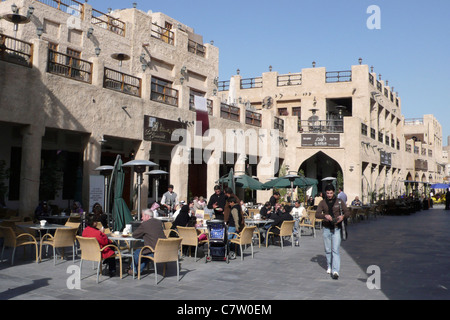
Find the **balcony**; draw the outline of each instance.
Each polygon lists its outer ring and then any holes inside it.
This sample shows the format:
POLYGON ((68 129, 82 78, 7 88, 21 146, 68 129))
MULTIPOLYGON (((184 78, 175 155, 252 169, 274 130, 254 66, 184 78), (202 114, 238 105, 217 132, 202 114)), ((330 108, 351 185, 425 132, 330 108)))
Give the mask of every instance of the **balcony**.
POLYGON ((48 52, 48 63, 47 72, 68 78, 75 80, 84 82, 88 83, 92 83, 92 63, 66 54, 49 49, 48 52))
POLYGON ((81 19, 84 19, 84 4, 75 0, 64 0, 64 2, 60 0, 37 0, 37 1, 64 12, 66 12, 78 17, 81 19))
POLYGON ((260 127, 261 127, 262 114, 258 113, 252 111, 246 110, 246 124, 255 126, 260 127))
POLYGON ((342 133, 344 132, 343 128, 344 120, 313 120, 302 120, 298 122, 298 132, 305 133, 342 133))
POLYGON ((206 51, 206 47, 201 44, 189 39, 188 42, 188 52, 194 53, 195 54, 201 57, 205 57, 206 51))
POLYGON ((151 33, 151 37, 158 39, 162 41, 171 45, 174 45, 174 33, 167 28, 162 27, 158 25, 155 23, 152 24, 151 33))
POLYGON ((32 66, 32 58, 33 46, 31 43, 25 42, 15 38, 0 34, 0 60, 19 65, 31 68, 32 66))
POLYGON ((94 9, 92 9, 92 12, 91 23, 104 29, 110 31, 119 35, 125 37, 125 23, 118 19, 94 9))
POLYGON ((141 97, 141 79, 118 71, 110 69, 105 67, 104 72, 104 76, 103 87, 109 89, 117 91, 138 97, 141 97))
POLYGON ((222 103, 221 102, 220 116, 221 118, 230 120, 238 122, 240 121, 240 109, 237 107, 232 106, 222 103))
POLYGON ((301 73, 299 74, 291 74, 279 76, 277 78, 277 85, 278 87, 282 86, 286 86, 301 85, 302 83, 302 75, 301 73))
POLYGON ((244 79, 241 80, 241 86, 240 84, 241 89, 261 88, 263 87, 263 85, 262 78, 260 77, 256 78, 252 78, 244 79))
POLYGON ((326 83, 332 83, 347 82, 351 82, 352 80, 352 71, 333 71, 329 72, 326 72, 326 83))
POLYGON ((167 104, 173 106, 178 107, 178 90, 172 88, 171 83, 164 80, 152 77, 151 90, 151 95, 150 100, 154 101, 167 104))

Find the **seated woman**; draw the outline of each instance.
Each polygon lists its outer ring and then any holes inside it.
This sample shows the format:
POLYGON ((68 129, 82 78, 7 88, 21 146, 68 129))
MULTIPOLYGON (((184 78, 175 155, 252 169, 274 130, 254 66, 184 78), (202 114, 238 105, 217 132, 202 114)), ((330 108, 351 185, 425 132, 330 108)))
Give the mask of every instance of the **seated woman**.
MULTIPOLYGON (((100 245, 100 249, 107 245, 112 243, 105 234, 98 229, 97 228, 98 221, 96 221, 94 214, 88 214, 86 218, 87 227, 84 230, 82 234, 83 237, 96 238, 100 245)), ((109 267, 109 276, 114 277, 116 273, 116 264, 114 256, 114 250, 108 247, 102 253, 103 264, 108 263, 109 267)))

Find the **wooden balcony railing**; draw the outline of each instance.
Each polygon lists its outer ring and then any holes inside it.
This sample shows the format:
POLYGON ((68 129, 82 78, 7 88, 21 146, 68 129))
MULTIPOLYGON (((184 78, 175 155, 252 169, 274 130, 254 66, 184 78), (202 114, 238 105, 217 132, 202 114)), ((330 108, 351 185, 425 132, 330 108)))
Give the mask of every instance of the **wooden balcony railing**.
POLYGON ((82 20, 84 20, 84 4, 75 0, 37 0, 37 1, 50 6, 57 9, 68 13, 72 15, 76 16, 82 20))
POLYGON ((92 83, 92 63, 72 56, 49 49, 48 52, 48 64, 47 71, 50 73, 66 77, 72 79, 89 83, 92 83))
POLYGON ((103 87, 117 91, 134 96, 141 97, 141 83, 142 83, 141 79, 118 71, 110 69, 105 67, 104 70, 104 76, 103 87))
POLYGON ((221 104, 220 117, 224 119, 226 119, 239 122, 240 120, 240 109, 237 107, 232 106, 222 103, 221 104))
POLYGON ((280 132, 284 132, 284 120, 280 118, 276 117, 274 119, 274 129, 278 129, 280 132))
POLYGON ((256 126, 261 127, 262 114, 258 113, 252 111, 246 110, 246 117, 245 121, 246 124, 256 126))
POLYGON ((94 9, 92 9, 92 14, 91 23, 104 29, 110 31, 119 35, 125 37, 126 28, 126 24, 122 21, 107 14, 106 14, 94 9))
POLYGON ((174 45, 174 33, 168 29, 160 26, 153 22, 151 32, 151 37, 158 39, 171 45, 174 45))
POLYGON ((33 46, 32 44, 6 35, 0 34, 0 60, 16 64, 27 67, 32 67, 33 50, 33 46))
POLYGON ((201 44, 189 39, 188 42, 188 52, 190 52, 202 57, 205 57, 206 51, 206 47, 201 44))
POLYGON ((167 85, 163 85, 155 82, 152 82, 151 87, 151 100, 154 101, 163 103, 167 104, 178 107, 178 90, 174 89, 167 85))

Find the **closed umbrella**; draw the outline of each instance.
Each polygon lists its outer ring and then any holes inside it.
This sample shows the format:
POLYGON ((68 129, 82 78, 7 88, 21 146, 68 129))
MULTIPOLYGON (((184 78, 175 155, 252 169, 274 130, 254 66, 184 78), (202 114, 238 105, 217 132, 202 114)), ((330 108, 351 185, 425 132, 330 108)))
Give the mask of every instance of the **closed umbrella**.
POLYGON ((112 214, 114 223, 113 227, 114 231, 122 231, 127 223, 128 224, 133 220, 129 209, 127 205, 122 197, 123 193, 124 180, 125 174, 122 167, 122 161, 119 154, 115 161, 114 169, 112 175, 112 182, 110 186, 110 190, 114 193, 113 199, 112 214))

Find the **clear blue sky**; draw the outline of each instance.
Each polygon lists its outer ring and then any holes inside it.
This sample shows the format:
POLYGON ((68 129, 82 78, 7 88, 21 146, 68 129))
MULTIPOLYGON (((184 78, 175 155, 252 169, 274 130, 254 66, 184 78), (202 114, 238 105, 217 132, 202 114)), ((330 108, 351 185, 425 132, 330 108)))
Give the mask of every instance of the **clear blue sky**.
MULTIPOLYGON (((317 65, 330 71, 347 70, 362 57, 363 63, 374 67, 374 71, 398 91, 402 101, 402 112, 405 118, 420 118, 424 114, 434 114, 443 127, 444 146, 450 133, 450 0, 411 1, 399 0, 234 0, 223 1, 213 0, 172 0, 168 1, 137 1, 137 8, 144 11, 162 12, 194 29, 196 33, 202 35, 205 43, 213 39, 220 52, 219 72, 221 80, 228 80, 239 68, 243 77, 256 77, 267 71, 270 64, 279 74, 299 72, 303 68, 311 67, 311 62, 316 61, 317 65), (366 11, 370 5, 378 5, 381 15, 381 30, 369 30, 366 23, 371 15, 366 11)), ((131 8, 133 1, 88 0, 94 8, 105 12, 109 6, 113 9, 131 8)))

